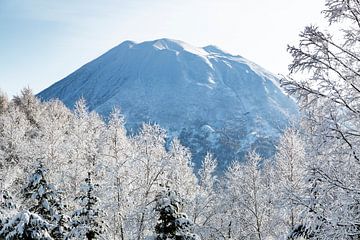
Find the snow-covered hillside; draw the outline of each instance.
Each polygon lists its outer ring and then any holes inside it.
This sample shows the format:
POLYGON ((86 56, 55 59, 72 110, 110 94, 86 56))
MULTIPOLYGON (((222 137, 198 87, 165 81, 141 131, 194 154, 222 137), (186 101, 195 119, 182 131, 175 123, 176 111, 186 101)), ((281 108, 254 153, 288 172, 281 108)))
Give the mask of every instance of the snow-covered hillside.
POLYGON ((51 86, 37 95, 44 100, 58 98, 71 108, 80 97, 85 97, 90 110, 94 110, 106 116, 114 106, 119 107, 126 118, 128 130, 135 130, 143 122, 157 123, 162 127, 168 130, 169 137, 178 136, 183 144, 191 148, 196 163, 203 157, 206 151, 213 152, 223 167, 230 161, 236 158, 240 160, 249 149, 255 148, 264 155, 271 155, 280 132, 286 125, 290 117, 297 114, 297 105, 279 87, 277 78, 259 66, 240 56, 235 56, 225 52, 214 46, 195 47, 181 41, 165 39, 139 43, 125 41, 98 58, 85 65, 67 77, 51 86))

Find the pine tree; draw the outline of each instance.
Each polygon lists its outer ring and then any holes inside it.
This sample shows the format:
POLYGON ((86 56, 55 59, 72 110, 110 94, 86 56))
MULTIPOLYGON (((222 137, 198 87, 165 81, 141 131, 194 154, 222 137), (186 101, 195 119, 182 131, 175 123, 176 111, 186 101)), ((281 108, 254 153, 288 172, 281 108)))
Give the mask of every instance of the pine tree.
POLYGON ((48 169, 45 168, 41 162, 37 167, 34 173, 29 177, 27 185, 24 189, 23 193, 26 199, 26 203, 29 205, 29 211, 34 212, 40 215, 45 219, 49 221, 55 221, 59 210, 63 207, 61 203, 60 192, 56 190, 54 186, 47 181, 46 176, 48 169))
POLYGON ((174 191, 168 189, 164 191, 157 195, 156 200, 156 206, 155 210, 160 213, 159 219, 155 229, 157 235, 155 240, 172 240, 170 239, 179 240, 195 240, 200 239, 196 234, 191 233, 192 224, 185 214, 181 213, 180 210, 182 203, 177 193, 174 191))
POLYGON ((2 211, 7 210, 16 209, 16 205, 11 195, 8 191, 4 190, 0 190, 0 213, 2 213, 2 211))
MULTIPOLYGON (((17 206, 11 194, 6 190, 0 190, 0 239, 26 239, 25 236, 31 236, 31 234, 37 235, 41 235, 48 236, 47 227, 49 226, 48 223, 43 222, 40 221, 36 222, 33 221, 29 223, 28 217, 29 218, 31 214, 29 212, 25 212, 19 213, 17 210, 17 206), (44 232, 44 228, 40 225, 44 223, 46 228, 44 232), (36 233, 38 229, 40 232, 36 233)), ((34 218, 40 220, 42 217, 38 216, 34 218)))
POLYGON ((53 240, 49 233, 49 231, 53 226, 50 224, 39 215, 25 210, 18 213, 8 220, 6 224, 0 229, 0 239, 11 240, 18 240, 22 239, 29 240, 53 240))
POLYGON ((65 214, 64 214, 61 212, 59 212, 58 218, 54 226, 51 231, 51 235, 54 239, 59 240, 65 239, 70 230, 70 226, 69 224, 71 220, 70 217, 65 214))
POLYGON ((9 217, 11 216, 13 212, 16 209, 16 205, 12 197, 7 190, 0 190, 0 229, 9 221, 9 217))
POLYGON ((62 239, 66 234, 69 228, 67 224, 69 221, 69 217, 64 214, 63 211, 65 206, 62 203, 61 196, 61 192, 55 189, 53 185, 48 183, 46 177, 48 170, 40 163, 33 174, 29 178, 28 185, 24 188, 23 193, 26 199, 25 204, 29 206, 29 211, 35 213, 39 215, 54 226, 51 230, 52 236, 56 239, 62 239))
POLYGON ((81 195, 75 199, 79 201, 80 209, 76 210, 72 216, 72 220, 71 225, 72 228, 69 234, 69 239, 85 239, 89 240, 96 239, 101 236, 104 232, 104 224, 101 219, 102 215, 102 211, 97 207, 99 200, 94 194, 95 187, 97 186, 92 183, 91 174, 92 173, 88 172, 88 176, 85 180, 85 183, 81 189, 82 195, 81 195))

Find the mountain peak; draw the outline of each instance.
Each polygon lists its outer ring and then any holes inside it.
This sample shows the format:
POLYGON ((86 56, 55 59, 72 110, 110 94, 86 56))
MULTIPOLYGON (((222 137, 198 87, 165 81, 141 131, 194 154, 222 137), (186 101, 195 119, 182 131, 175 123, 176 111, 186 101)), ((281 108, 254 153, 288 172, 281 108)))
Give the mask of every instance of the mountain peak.
POLYGON ((173 39, 165 38, 160 38, 162 39, 158 39, 150 41, 146 41, 138 44, 137 46, 140 48, 145 47, 145 48, 150 46, 155 49, 158 50, 167 50, 178 53, 184 52, 188 52, 196 55, 205 56, 209 54, 201 48, 193 46, 183 41, 173 39))
POLYGON ((208 45, 204 47, 197 47, 189 44, 183 41, 174 39, 166 38, 160 38, 162 39, 157 39, 149 41, 146 41, 139 43, 129 40, 127 40, 118 45, 118 47, 122 47, 133 48, 131 47, 145 48, 145 49, 150 47, 157 50, 167 50, 179 53, 182 52, 187 52, 204 57, 208 56, 210 54, 219 54, 223 55, 234 56, 227 52, 226 52, 217 46, 213 45, 208 45))
POLYGON ((168 131, 170 137, 178 136, 184 145, 190 148, 196 161, 200 161, 207 151, 213 152, 222 162, 222 168, 235 158, 241 159, 246 152, 255 147, 262 153, 269 155, 274 151, 274 143, 291 115, 296 114, 296 106, 293 100, 285 95, 277 83, 277 78, 253 63, 243 58, 226 53, 215 46, 195 47, 182 41, 164 38, 140 43, 126 41, 101 56, 40 93, 39 97, 45 100, 55 98, 62 100, 68 107, 73 107, 75 102, 81 97, 86 98, 90 110, 95 110, 106 117, 114 106, 119 106, 127 120, 126 128, 135 130, 144 122, 157 123, 168 131))
POLYGON ((161 38, 163 39, 159 39, 151 41, 152 45, 157 48, 160 49, 167 49, 171 50, 180 51, 184 50, 186 43, 182 41, 178 40, 171 39, 167 38, 161 38))

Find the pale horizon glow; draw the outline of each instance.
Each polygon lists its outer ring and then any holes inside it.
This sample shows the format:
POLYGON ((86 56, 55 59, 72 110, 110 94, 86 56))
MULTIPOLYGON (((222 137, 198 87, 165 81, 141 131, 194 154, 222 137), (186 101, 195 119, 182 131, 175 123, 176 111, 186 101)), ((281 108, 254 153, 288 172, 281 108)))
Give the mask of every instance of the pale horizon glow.
POLYGON ((287 74, 287 67, 292 58, 286 51, 287 44, 297 44, 298 35, 307 24, 319 24, 322 20, 321 11, 324 7, 324 0, 256 0, 252 1, 240 0, 106 0, 99 1, 93 0, 0 0, 0 89, 11 97, 27 86, 37 93, 65 77, 83 65, 104 53, 108 50, 126 40, 140 42, 163 38, 177 39, 195 46, 215 45, 232 54, 242 56, 256 63, 275 74, 287 74))

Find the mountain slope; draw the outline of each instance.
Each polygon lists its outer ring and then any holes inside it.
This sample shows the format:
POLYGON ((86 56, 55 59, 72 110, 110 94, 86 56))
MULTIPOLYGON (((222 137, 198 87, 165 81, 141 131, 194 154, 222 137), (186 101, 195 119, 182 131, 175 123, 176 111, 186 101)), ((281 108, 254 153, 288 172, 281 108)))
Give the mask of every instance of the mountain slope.
POLYGON ((191 148, 197 162, 206 151, 214 152, 221 162, 223 168, 229 161, 235 158, 242 158, 245 152, 254 147, 264 155, 271 155, 274 149, 274 144, 282 128, 287 125, 290 115, 297 115, 297 107, 291 98, 287 97, 279 87, 276 77, 257 65, 239 56, 235 56, 225 52, 214 46, 198 48, 177 40, 161 39, 137 44, 131 41, 125 41, 98 58, 85 65, 67 77, 41 92, 38 96, 45 100, 53 98, 58 98, 71 108, 80 97, 85 98, 88 103, 90 110, 94 110, 106 116, 114 106, 119 106, 126 117, 128 129, 135 129, 143 122, 154 122, 167 129, 170 136, 179 136, 183 144, 191 148))

